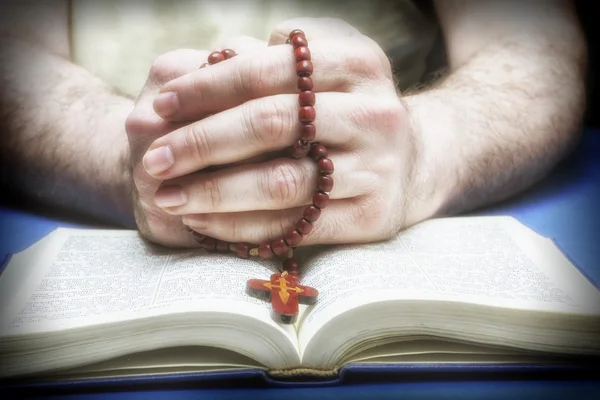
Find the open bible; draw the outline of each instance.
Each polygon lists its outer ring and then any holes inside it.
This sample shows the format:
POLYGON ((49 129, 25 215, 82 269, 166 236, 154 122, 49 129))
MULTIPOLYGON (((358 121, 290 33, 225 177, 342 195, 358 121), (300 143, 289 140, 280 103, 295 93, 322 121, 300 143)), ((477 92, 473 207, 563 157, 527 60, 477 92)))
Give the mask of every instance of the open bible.
POLYGON ((295 325, 279 325, 270 318, 270 303, 247 295, 245 290, 247 279, 267 277, 278 270, 278 260, 243 260, 229 254, 208 253, 203 250, 166 249, 143 240, 136 231, 73 229, 59 228, 23 252, 13 255, 0 276, 0 379, 74 379, 224 370, 261 369, 271 374, 334 374, 346 365, 386 363, 482 363, 551 362, 600 356, 600 292, 558 249, 550 239, 544 238, 510 217, 461 217, 433 219, 409 228, 388 241, 357 245, 323 246, 297 249, 303 266, 301 282, 319 290, 318 303, 302 307, 295 325))

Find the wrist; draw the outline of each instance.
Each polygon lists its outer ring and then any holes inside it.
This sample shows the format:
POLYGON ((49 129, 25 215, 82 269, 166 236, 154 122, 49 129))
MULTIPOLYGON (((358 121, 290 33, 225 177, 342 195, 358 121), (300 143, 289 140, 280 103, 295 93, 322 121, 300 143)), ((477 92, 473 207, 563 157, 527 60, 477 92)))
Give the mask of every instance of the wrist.
POLYGON ((445 206, 451 197, 459 179, 457 169, 454 163, 457 147, 451 145, 450 135, 453 131, 454 117, 450 106, 440 98, 439 94, 435 90, 429 91, 407 96, 402 99, 407 110, 409 129, 412 135, 415 154, 411 171, 409 196, 403 229, 417 223, 440 215, 444 212, 445 206))
POLYGON ((103 183, 103 187, 110 188, 107 194, 109 203, 113 204, 115 215, 113 219, 117 221, 121 225, 130 228, 136 228, 133 207, 133 183, 131 169, 131 165, 130 148, 125 129, 125 121, 133 106, 133 102, 127 99, 118 97, 111 108, 105 121, 107 125, 102 130, 112 136, 106 142, 107 148, 105 149, 107 157, 106 165, 113 166, 111 173, 107 175, 109 181, 103 183))

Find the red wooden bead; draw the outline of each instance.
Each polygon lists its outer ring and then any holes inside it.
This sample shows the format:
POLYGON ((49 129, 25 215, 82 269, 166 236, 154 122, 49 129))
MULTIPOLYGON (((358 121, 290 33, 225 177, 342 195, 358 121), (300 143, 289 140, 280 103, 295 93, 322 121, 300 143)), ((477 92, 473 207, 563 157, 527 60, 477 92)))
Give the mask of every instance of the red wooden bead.
POLYGON ((307 77, 313 74, 313 65, 311 61, 307 60, 304 60, 297 63, 296 72, 297 70, 297 75, 301 77, 307 77))
POLYGON ((305 156, 309 153, 310 149, 310 143, 301 139, 298 139, 294 144, 292 150, 292 157, 296 158, 300 158, 305 156))
POLYGON ((266 243, 262 243, 264 244, 259 245, 258 250, 259 256, 263 259, 269 259, 273 257, 273 253, 270 244, 266 243))
POLYGON ((298 114, 300 122, 304 124, 308 124, 313 123, 316 117, 316 112, 313 106, 305 106, 304 107, 300 107, 298 114))
POLYGON ((302 76, 298 78, 297 85, 298 89, 302 91, 311 90, 313 89, 313 83, 312 78, 308 76, 304 77, 303 78, 302 76))
POLYGON ((229 243, 225 241, 219 240, 218 240, 216 244, 216 250, 219 252, 225 252, 229 251, 229 243))
POLYGON ((294 48, 302 47, 306 47, 308 46, 308 42, 306 38, 303 34, 295 34, 291 39, 291 44, 292 44, 294 48))
POLYGON ((333 173, 334 171, 334 165, 332 161, 328 158, 323 158, 318 161, 318 166, 321 174, 324 175, 329 175, 333 173))
POLYGON ((317 186, 318 190, 325 192, 329 192, 332 190, 334 181, 333 180, 330 176, 320 176, 317 182, 317 186))
POLYGON ((285 234, 284 239, 288 246, 293 247, 297 247, 301 242, 303 238, 302 234, 297 231, 294 229, 291 230, 285 234))
POLYGON ((225 57, 221 52, 217 51, 214 51, 216 52, 212 52, 208 57, 208 60, 209 64, 215 64, 224 60, 226 58, 225 57))
MULTIPOLYGON (((311 141, 315 139, 316 133, 316 129, 314 125, 312 124, 304 124, 306 125, 302 125, 301 132, 301 137, 300 135, 301 140, 310 142, 311 141)), ((310 147, 309 150, 310 152, 310 147)))
POLYGON ((237 256, 245 259, 249 258, 249 253, 250 247, 248 244, 244 243, 237 243, 235 247, 236 253, 237 256))
POLYGON ((288 38, 289 39, 291 40, 294 36, 298 34, 304 36, 305 34, 302 30, 298 29, 294 29, 289 33, 288 38))
POLYGON ((303 213, 303 217, 308 221, 310 222, 314 222, 318 220, 320 216, 321 212, 321 210, 313 205, 311 205, 306 207, 303 213))
POLYGON ((208 251, 212 251, 211 252, 216 250, 216 245, 217 241, 213 238, 207 238, 203 243, 203 248, 208 251))
POLYGON ((319 143, 315 143, 311 145, 310 156, 316 161, 327 157, 328 156, 328 152, 325 146, 319 143))
POLYGON ((297 276, 299 272, 299 266, 297 262, 294 258, 287 258, 283 263, 283 269, 288 272, 288 274, 297 276))
POLYGON ((231 49, 225 49, 221 51, 222 55, 223 53, 224 59, 229 59, 237 55, 235 51, 231 49))
POLYGON ((271 247, 274 254, 280 256, 286 254, 289 249, 289 247, 285 242, 283 238, 279 238, 281 239, 277 239, 272 242, 271 243, 271 247))
POLYGON ((316 102, 316 97, 314 92, 309 90, 305 91, 302 91, 299 95, 299 105, 302 106, 314 106, 316 102))
POLYGON ((203 63, 199 68, 201 69, 206 67, 210 65, 209 63, 203 63))
POLYGON ((308 47, 302 46, 304 47, 299 47, 295 49, 294 53, 296 61, 297 62, 299 62, 305 60, 311 60, 311 55, 310 51, 308 47))
POLYGON ((313 199, 313 203, 317 208, 322 209, 326 207, 328 205, 329 201, 329 195, 326 193, 322 192, 318 192, 314 194, 313 199))
POLYGON ((308 235, 312 230, 313 226, 311 222, 304 218, 301 218, 296 222, 295 227, 300 233, 304 235, 308 235))

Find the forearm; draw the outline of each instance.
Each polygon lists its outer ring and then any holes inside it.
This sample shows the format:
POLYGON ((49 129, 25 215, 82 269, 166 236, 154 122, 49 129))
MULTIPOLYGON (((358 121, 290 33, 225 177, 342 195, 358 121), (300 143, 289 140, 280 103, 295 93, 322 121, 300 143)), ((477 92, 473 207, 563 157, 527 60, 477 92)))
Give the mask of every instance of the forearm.
POLYGON ((112 92, 106 85, 86 71, 64 58, 53 55, 27 42, 14 39, 5 39, 0 46, 0 71, 2 90, 0 97, 2 136, 0 155, 2 162, 2 179, 4 187, 9 187, 38 201, 69 210, 87 214, 108 222, 132 225, 133 221, 131 206, 128 145, 124 127, 125 118, 133 106, 133 102, 112 92))
POLYGON ((585 50, 584 46, 565 46, 579 41, 566 41, 564 46, 557 45, 552 36, 531 38, 521 34, 491 43, 433 88, 405 97, 419 150, 419 161, 414 174, 415 198, 412 215, 412 222, 426 218, 459 213, 505 199, 525 189, 546 175, 577 143, 580 120, 584 110, 584 74, 585 50))

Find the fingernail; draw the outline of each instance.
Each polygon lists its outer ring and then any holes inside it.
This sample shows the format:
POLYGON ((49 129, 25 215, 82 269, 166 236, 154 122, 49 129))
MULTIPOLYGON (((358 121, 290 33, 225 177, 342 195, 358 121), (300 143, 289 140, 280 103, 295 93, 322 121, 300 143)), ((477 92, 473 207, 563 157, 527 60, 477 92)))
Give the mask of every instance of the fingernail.
POLYGON ((144 167, 149 174, 153 175, 161 173, 165 171, 171 167, 174 163, 174 156, 169 146, 161 146, 146 153, 143 159, 143 163, 144 167))
POLYGON ((187 200, 186 196, 182 188, 178 186, 167 186, 159 189, 156 193, 154 199, 156 205, 161 208, 174 207, 180 206, 185 204, 187 200))
POLYGON ((178 110, 179 106, 179 102, 178 97, 176 93, 171 91, 172 92, 167 92, 161 93, 154 99, 153 106, 156 113, 160 116, 164 118, 168 117, 174 114, 178 110))
POLYGON ((182 219, 183 224, 187 225, 197 230, 206 230, 208 227, 208 218, 207 214, 189 214, 183 216, 182 219))

